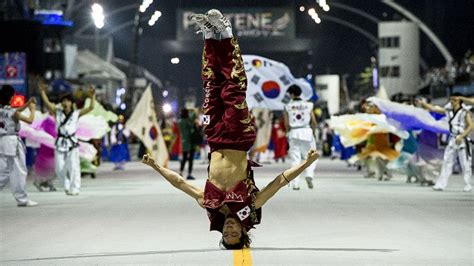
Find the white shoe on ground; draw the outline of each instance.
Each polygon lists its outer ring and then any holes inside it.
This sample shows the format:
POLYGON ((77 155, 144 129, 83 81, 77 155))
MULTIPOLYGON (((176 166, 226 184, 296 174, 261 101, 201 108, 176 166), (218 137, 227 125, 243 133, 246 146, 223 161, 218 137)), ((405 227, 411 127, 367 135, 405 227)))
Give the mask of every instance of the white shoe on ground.
POLYGON ((33 207, 38 205, 38 203, 34 201, 30 200, 26 200, 28 201, 23 203, 18 203, 17 206, 20 207, 33 207))
POLYGON ((472 186, 470 185, 465 185, 463 191, 466 192, 471 192, 472 190, 472 186))
POLYGON ((431 188, 435 191, 443 191, 444 189, 435 185, 436 186, 434 186, 431 188))

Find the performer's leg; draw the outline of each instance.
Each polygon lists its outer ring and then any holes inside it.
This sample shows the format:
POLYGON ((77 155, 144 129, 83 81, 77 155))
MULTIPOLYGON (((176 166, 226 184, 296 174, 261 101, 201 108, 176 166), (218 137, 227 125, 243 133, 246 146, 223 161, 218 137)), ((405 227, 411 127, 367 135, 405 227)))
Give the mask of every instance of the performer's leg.
POLYGON ((66 171, 65 164, 66 163, 65 156, 66 156, 64 152, 60 152, 56 150, 54 151, 55 161, 55 170, 57 178, 64 182, 64 188, 66 192, 70 192, 70 183, 71 183, 66 171))
POLYGON ((16 200, 20 204, 25 204, 28 202, 28 198, 27 194, 25 190, 26 185, 27 169, 26 165, 25 150, 19 147, 17 156, 14 157, 10 157, 10 161, 12 164, 12 169, 10 177, 10 183, 12 188, 13 194, 16 200))
POLYGON ((182 159, 180 165, 180 174, 181 176, 185 167, 186 162, 188 158, 188 151, 183 151, 182 154, 182 159))
POLYGON ((201 76, 203 83, 204 92, 205 96, 203 106, 204 119, 203 123, 204 127, 204 132, 207 138, 212 151, 215 144, 219 144, 219 140, 223 134, 225 128, 222 122, 224 111, 224 105, 220 96, 222 87, 223 78, 219 71, 220 66, 216 55, 214 45, 219 41, 212 39, 205 39, 202 57, 202 67, 201 76))
POLYGON ((188 175, 191 176, 193 168, 193 164, 194 156, 195 147, 191 147, 190 151, 189 152, 189 160, 188 171, 188 175))
POLYGON ((0 155, 0 190, 1 190, 9 183, 11 171, 12 164, 9 160, 9 158, 11 157, 7 156, 0 155))
MULTIPOLYGON (((300 164, 302 160, 302 154, 300 150, 300 142, 299 140, 290 138, 289 141, 290 148, 289 149, 289 153, 292 167, 296 166, 300 164)), ((293 189, 299 189, 300 177, 300 175, 294 179, 290 182, 293 189)))
POLYGON ((81 182, 80 162, 79 153, 79 148, 75 148, 73 149, 66 154, 68 154, 66 163, 68 170, 71 183, 70 188, 71 186, 71 193, 75 194, 80 192, 81 182))
MULTIPOLYGON (((315 172, 317 162, 313 163, 305 169, 304 173, 305 178, 309 179, 310 181, 308 181, 307 179, 308 184, 313 180, 314 176, 314 170, 315 172)), ((316 150, 316 144, 314 138, 310 143, 309 141, 307 147, 309 147, 309 148, 304 155, 305 160, 307 156, 307 152, 311 149, 316 150)))
MULTIPOLYGON (((464 190, 470 190, 472 189, 471 184, 472 170, 471 165, 472 167, 472 156, 468 153, 466 148, 458 150, 458 156, 462 170, 465 185, 464 190)), ((468 148, 470 148, 469 145, 468 148)))
POLYGON ((445 189, 448 183, 448 180, 452 173, 455 159, 456 152, 454 148, 453 149, 453 144, 450 142, 446 148, 444 154, 441 172, 438 179, 435 184, 434 189, 445 189))
POLYGON ((239 45, 235 38, 228 38, 220 41, 215 47, 219 58, 220 68, 220 72, 224 78, 222 85, 221 98, 224 104, 225 112, 222 120, 225 126, 225 131, 220 142, 232 149, 242 150, 246 151, 251 148, 256 137, 256 132, 253 118, 247 107, 246 98, 247 79, 245 73, 244 67, 239 45))

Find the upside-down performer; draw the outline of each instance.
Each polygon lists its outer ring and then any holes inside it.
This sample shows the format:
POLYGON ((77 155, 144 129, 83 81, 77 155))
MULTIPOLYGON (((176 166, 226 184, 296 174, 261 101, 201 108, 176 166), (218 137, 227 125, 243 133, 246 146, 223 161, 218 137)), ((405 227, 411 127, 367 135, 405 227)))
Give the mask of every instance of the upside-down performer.
POLYGON ((205 130, 211 150, 208 177, 204 190, 189 183, 178 174, 157 164, 147 154, 143 158, 143 162, 153 168, 175 187, 181 190, 196 200, 201 207, 206 209, 210 222, 210 230, 216 230, 222 233, 221 244, 228 249, 241 249, 250 245, 250 239, 247 232, 261 222, 261 207, 281 188, 285 186, 316 160, 320 157, 316 151, 310 150, 306 159, 302 163, 287 170, 278 176, 264 188, 260 192, 255 185, 251 168, 252 164, 247 159, 247 151, 252 145, 256 136, 254 123, 246 104, 246 77, 238 43, 232 34, 230 23, 218 10, 212 9, 205 14, 196 14, 191 18, 197 23, 204 35, 205 39, 202 61, 202 75, 205 97, 203 106, 205 125, 205 130), (220 36, 220 40, 215 37, 220 36))

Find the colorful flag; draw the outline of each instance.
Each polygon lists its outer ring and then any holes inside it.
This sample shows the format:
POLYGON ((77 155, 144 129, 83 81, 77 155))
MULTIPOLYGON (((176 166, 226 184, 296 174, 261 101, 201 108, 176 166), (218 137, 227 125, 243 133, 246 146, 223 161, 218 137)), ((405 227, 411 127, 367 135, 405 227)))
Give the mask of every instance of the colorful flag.
POLYGON ((161 130, 158 124, 152 92, 151 86, 148 86, 135 108, 131 116, 128 120, 125 125, 133 134, 139 138, 151 154, 152 158, 154 158, 157 164, 166 167, 169 159, 168 151, 162 135, 161 130))
POLYGON ((301 99, 308 100, 313 96, 314 91, 310 84, 303 78, 296 79, 291 73, 288 67, 283 63, 259 56, 253 55, 243 55, 244 64, 247 77, 247 104, 250 109, 257 108, 255 107, 273 110, 283 110, 285 105, 289 102, 290 99, 286 92, 289 87, 294 84, 298 85, 302 90, 301 99))
POLYGON ((257 134, 256 139, 254 143, 254 150, 258 152, 265 152, 267 148, 270 141, 272 128, 272 120, 273 114, 271 110, 267 109, 257 108, 253 108, 252 113, 255 118, 255 122, 257 129, 257 134))

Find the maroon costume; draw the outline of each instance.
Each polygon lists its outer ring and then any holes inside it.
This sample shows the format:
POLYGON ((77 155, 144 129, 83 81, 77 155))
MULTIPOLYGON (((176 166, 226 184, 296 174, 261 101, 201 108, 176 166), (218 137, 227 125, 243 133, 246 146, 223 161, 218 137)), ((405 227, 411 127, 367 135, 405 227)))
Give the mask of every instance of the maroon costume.
MULTIPOLYGON (((247 80, 239 46, 235 38, 228 38, 223 40, 206 39, 202 59, 202 77, 205 96, 203 107, 203 111, 206 118, 204 131, 207 137, 211 152, 221 149, 248 151, 255 141, 256 135, 254 120, 249 111, 246 102, 247 80)), ((232 214, 229 215, 241 221, 242 226, 249 230, 256 224, 260 223, 261 209, 255 210, 255 197, 258 190, 254 184, 252 171, 250 167, 254 166, 249 162, 247 171, 248 178, 240 182, 233 188, 228 191, 222 191, 207 180, 204 192, 204 203, 211 223, 210 230, 216 230, 222 232, 225 216, 219 209, 226 204, 232 214)))
POLYGON ((211 152, 220 149, 230 149, 248 151, 253 144, 256 136, 255 127, 254 123, 245 101, 246 97, 247 79, 245 73, 243 62, 240 52, 240 48, 235 37, 221 40, 206 39, 202 59, 202 77, 205 96, 203 107, 204 114, 209 116, 209 124, 205 126, 205 133, 207 137, 211 152))

